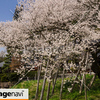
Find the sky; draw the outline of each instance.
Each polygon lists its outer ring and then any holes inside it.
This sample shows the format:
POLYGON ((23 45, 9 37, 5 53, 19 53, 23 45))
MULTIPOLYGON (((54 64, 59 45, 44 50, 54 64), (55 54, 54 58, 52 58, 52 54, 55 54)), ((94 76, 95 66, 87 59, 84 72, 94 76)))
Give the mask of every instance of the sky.
POLYGON ((14 14, 10 11, 11 9, 14 13, 15 8, 18 3, 17 4, 17 0, 0 0, 0 22, 3 21, 1 22, 12 21, 13 15, 14 14))
POLYGON ((0 47, 0 52, 3 51, 7 52, 6 51, 6 47, 0 47))
MULTIPOLYGON (((12 21, 13 18, 13 13, 12 12, 14 12, 15 8, 16 8, 16 6, 18 3, 17 3, 17 0, 0 0, 0 22, 12 21), (12 10, 10 11, 10 10, 12 10), (13 11, 11 12, 11 11, 13 11)), ((2 50, 5 50, 5 48, 4 47, 0 47, 0 53, 2 50)))

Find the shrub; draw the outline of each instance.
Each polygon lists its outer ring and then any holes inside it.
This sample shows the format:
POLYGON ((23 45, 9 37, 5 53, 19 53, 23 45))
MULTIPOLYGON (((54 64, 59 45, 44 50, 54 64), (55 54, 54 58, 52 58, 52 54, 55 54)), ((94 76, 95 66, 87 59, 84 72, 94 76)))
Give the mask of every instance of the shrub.
POLYGON ((8 77, 10 82, 14 81, 18 81, 19 77, 20 76, 16 74, 18 73, 12 72, 14 73, 10 73, 8 77))
POLYGON ((8 82, 9 80, 7 75, 5 74, 4 73, 2 77, 1 75, 1 82, 8 82))

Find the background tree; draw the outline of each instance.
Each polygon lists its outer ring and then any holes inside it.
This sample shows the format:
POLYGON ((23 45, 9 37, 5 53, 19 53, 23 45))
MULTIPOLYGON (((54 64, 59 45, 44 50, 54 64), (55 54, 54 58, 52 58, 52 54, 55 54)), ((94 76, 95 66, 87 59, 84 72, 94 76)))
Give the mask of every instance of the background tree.
POLYGON ((13 18, 13 20, 18 20, 19 16, 20 18, 20 13, 23 9, 23 5, 20 6, 20 8, 17 4, 16 7, 13 18))
MULTIPOLYGON (((12 81, 10 82, 15 81, 17 81, 19 77, 19 75, 16 75, 18 74, 14 72, 15 67, 16 68, 15 64, 17 63, 17 65, 19 64, 17 60, 14 61, 14 66, 12 67, 13 60, 12 59, 12 55, 8 49, 7 52, 6 57, 5 55, 3 62, 4 60, 4 64, 2 68, 0 69, 2 70, 1 77, 1 81, 3 82, 12 81)), ((17 66, 17 67, 18 67, 19 66, 17 66)))
POLYGON ((10 69, 11 59, 12 58, 11 54, 9 50, 7 50, 8 54, 7 53, 4 59, 4 64, 2 68, 2 72, 5 73, 10 73, 10 69))
POLYGON ((4 60, 5 55, 5 51, 1 51, 0 54, 0 62, 3 62, 4 60))

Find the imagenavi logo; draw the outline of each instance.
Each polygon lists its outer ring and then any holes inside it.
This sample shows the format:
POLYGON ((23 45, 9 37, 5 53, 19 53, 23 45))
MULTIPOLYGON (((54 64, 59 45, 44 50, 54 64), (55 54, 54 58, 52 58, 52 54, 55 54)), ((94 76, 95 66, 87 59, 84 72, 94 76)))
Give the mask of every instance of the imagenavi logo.
POLYGON ((28 100, 28 89, 0 89, 0 100, 6 99, 7 100, 28 100))

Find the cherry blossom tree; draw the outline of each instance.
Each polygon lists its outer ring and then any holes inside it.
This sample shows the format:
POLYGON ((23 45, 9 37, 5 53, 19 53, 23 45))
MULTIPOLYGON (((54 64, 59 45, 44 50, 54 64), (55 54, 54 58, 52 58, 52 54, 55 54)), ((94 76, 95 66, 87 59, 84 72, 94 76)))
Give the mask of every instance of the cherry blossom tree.
MULTIPOLYGON (((50 88, 50 84, 53 79, 54 81, 54 85, 55 86, 58 70, 62 68, 63 69, 62 73, 62 78, 61 93, 62 94, 63 81, 64 77, 65 70, 72 72, 76 71, 77 72, 76 76, 75 81, 79 81, 78 76, 81 75, 80 73, 92 68, 92 70, 96 68, 94 68, 94 64, 97 62, 95 58, 99 57, 100 37, 100 1, 98 0, 34 0, 19 0, 19 5, 23 5, 23 11, 20 12, 20 18, 16 21, 8 22, 4 23, 0 23, 0 42, 1 44, 6 46, 9 48, 13 55, 18 56, 21 51, 22 62, 26 63, 33 68, 36 66, 41 70, 39 66, 43 66, 42 69, 45 73, 44 78, 44 82, 41 94, 40 99, 41 100, 43 99, 43 95, 46 79, 49 81, 48 88, 48 93, 49 94, 50 88), (98 48, 98 54, 96 53, 97 49, 95 48, 98 48), (70 69, 72 68, 73 70, 70 69)), ((94 71, 95 73, 99 75, 99 71, 95 70, 94 71)), ((73 89, 75 84, 73 84, 72 88, 69 90, 72 91, 73 89)), ((47 94, 47 100, 49 99, 49 95, 48 95, 47 94)), ((38 78, 38 84, 39 82, 39 76, 38 78)), ((54 86, 52 90, 53 92, 54 90, 54 86)), ((37 93, 38 93, 38 87, 37 89, 37 93)), ((36 95, 36 100, 37 98, 37 94, 36 95)), ((39 75, 40 77, 40 73, 38 73, 39 75)), ((98 66, 97 68, 100 69, 98 66)), ((61 99, 61 95, 60 96, 61 99)))

